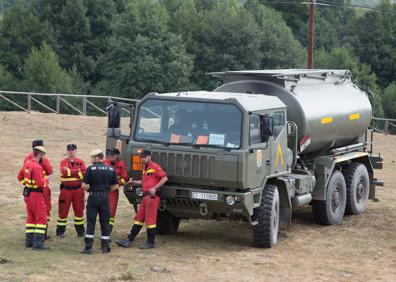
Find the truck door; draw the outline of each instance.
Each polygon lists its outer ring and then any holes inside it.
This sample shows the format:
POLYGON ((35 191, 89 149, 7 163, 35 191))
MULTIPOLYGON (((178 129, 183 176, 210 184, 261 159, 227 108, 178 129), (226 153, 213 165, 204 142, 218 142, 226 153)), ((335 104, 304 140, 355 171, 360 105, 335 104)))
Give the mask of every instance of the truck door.
POLYGON ((113 148, 117 148, 120 152, 120 159, 124 161, 127 165, 128 171, 131 163, 131 154, 128 149, 129 140, 132 133, 133 116, 135 104, 131 104, 119 102, 110 101, 107 107, 108 116, 108 120, 106 144, 106 150, 113 148))
POLYGON ((272 110, 270 115, 273 119, 273 130, 272 135, 269 140, 271 148, 271 163, 272 161, 271 170, 271 174, 278 174, 288 170, 288 164, 290 163, 288 159, 289 155, 287 148, 287 135, 286 118, 286 114, 284 109, 280 109, 278 110, 272 110))
POLYGON ((271 173, 271 150, 272 142, 264 140, 262 131, 263 127, 262 123, 263 121, 263 117, 268 117, 269 113, 261 112, 259 113, 251 113, 249 116, 249 149, 247 165, 247 179, 248 187, 256 188, 261 187, 265 177, 271 173))

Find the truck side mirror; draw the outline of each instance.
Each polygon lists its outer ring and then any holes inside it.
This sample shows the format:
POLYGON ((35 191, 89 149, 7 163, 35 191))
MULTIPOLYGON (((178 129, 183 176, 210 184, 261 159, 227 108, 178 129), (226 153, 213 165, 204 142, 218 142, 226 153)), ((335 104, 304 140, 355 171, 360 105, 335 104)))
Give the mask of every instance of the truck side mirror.
POLYGON ((120 110, 117 104, 113 102, 108 105, 106 109, 108 113, 108 125, 107 136, 112 136, 119 137, 121 134, 120 126, 121 120, 121 115, 120 110))
POLYGON ((273 136, 274 128, 274 118, 267 115, 261 117, 261 133, 262 141, 264 142, 268 142, 270 136, 273 136))

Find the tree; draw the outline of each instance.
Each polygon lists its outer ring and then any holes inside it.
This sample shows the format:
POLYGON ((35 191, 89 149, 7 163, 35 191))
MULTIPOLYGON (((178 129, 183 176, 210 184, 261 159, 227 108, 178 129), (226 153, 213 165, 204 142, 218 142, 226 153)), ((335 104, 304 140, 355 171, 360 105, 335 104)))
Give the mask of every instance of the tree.
POLYGON ((0 90, 15 90, 16 85, 16 81, 14 77, 8 72, 4 66, 0 65, 0 90))
POLYGON ((383 104, 385 117, 395 119, 396 117, 396 82, 392 82, 388 87, 384 89, 383 98, 383 104))
POLYGON ((97 85, 95 92, 103 93, 133 98, 138 98, 149 92, 179 91, 189 89, 189 78, 192 66, 192 57, 187 54, 180 36, 175 35, 168 30, 168 24, 169 16, 164 6, 155 1, 132 1, 124 13, 117 17, 108 52, 99 59, 99 70, 103 80, 97 85))
POLYGON ((73 89, 70 76, 60 67, 57 56, 48 44, 44 44, 40 49, 33 48, 26 61, 24 68, 24 77, 23 84, 26 91, 54 93, 69 93, 73 92, 73 89))
MULTIPOLYGON (((393 14, 388 14, 372 12, 367 12, 364 17, 361 17, 355 21, 353 28, 350 32, 355 35, 353 45, 355 54, 358 56, 361 62, 369 64, 378 77, 379 82, 382 87, 385 87, 395 79, 396 75, 396 18, 393 14)), ((392 5, 387 1, 383 1, 379 8, 396 13, 396 5, 392 5)))
POLYGON ((14 76, 19 79, 21 79, 23 75, 23 64, 32 47, 40 47, 45 42, 49 43, 53 42, 52 35, 52 30, 46 23, 42 23, 34 14, 18 4, 4 14, 4 17, 0 24, 0 63, 14 76))

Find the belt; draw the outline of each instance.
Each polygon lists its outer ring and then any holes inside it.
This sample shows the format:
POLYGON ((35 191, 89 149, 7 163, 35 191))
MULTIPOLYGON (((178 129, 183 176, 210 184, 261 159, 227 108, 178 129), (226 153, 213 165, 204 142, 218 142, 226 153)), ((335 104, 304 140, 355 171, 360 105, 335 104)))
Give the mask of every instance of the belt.
POLYGON ((110 192, 96 191, 91 191, 90 190, 89 195, 108 195, 109 193, 110 192))
POLYGON ((43 193, 43 188, 32 188, 26 187, 24 188, 29 190, 29 192, 36 192, 43 193))
POLYGON ((80 186, 65 186, 63 185, 59 188, 69 190, 74 190, 79 189, 82 187, 80 186))

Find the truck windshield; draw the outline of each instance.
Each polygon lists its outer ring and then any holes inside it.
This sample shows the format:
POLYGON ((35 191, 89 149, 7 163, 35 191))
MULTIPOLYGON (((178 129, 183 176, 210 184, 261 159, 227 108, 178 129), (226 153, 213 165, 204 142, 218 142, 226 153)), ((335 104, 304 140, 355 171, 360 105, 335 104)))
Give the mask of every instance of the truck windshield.
POLYGON ((225 148, 240 148, 241 140, 242 118, 242 112, 234 105, 228 104, 201 102, 196 102, 153 99, 149 99, 139 106, 137 125, 135 132, 135 140, 142 141, 169 144, 174 144, 190 146, 209 146, 225 148))

